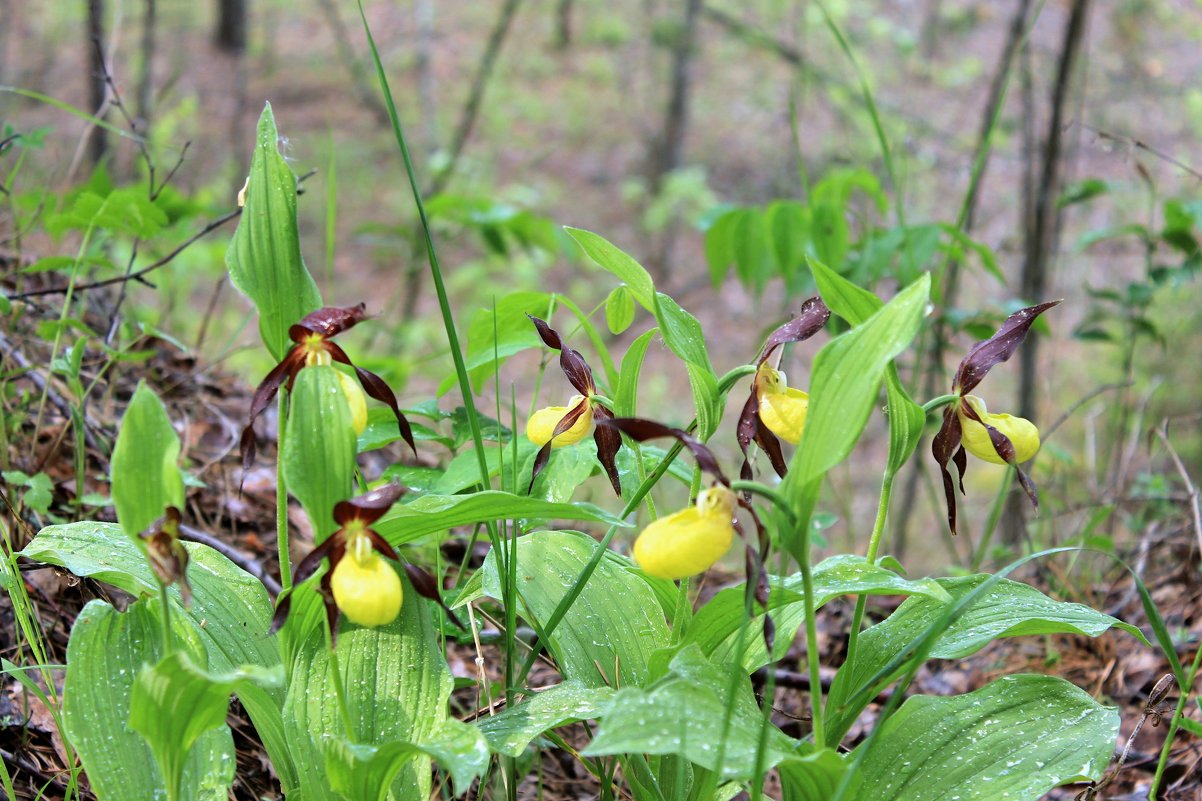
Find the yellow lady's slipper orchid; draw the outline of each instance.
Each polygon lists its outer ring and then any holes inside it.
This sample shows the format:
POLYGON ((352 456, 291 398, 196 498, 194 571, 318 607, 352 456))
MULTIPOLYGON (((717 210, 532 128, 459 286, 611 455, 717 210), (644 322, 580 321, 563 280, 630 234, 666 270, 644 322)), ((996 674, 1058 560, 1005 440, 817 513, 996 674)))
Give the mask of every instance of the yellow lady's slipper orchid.
MULTIPOLYGON (((1015 460, 1020 463, 1030 460, 1040 448, 1040 438, 1038 428, 1027 419, 1006 414, 989 414, 983 399, 968 394, 964 399, 984 422, 998 430, 1010 440, 1015 450, 1015 460)), ((966 451, 985 461, 997 464, 1007 464, 1006 460, 997 454, 988 432, 984 425, 968 416, 962 409, 958 410, 962 435, 961 443, 966 451)))
POLYGON ((400 611, 403 598, 402 586, 396 571, 372 549, 371 544, 364 535, 360 536, 348 546, 346 556, 335 566, 331 580, 331 588, 335 603, 348 619, 361 626, 373 627, 387 624, 395 620, 400 611))
POLYGON ((587 406, 570 428, 561 433, 552 440, 552 436, 557 425, 566 415, 571 410, 584 400, 583 395, 575 395, 569 401, 567 406, 555 406, 539 409, 530 416, 526 428, 527 437, 536 445, 540 447, 550 442, 553 449, 578 443, 588 435, 592 419, 587 406))
POLYGON ((353 428, 357 436, 362 435, 367 427, 368 415, 366 399, 366 395, 360 384, 342 372, 338 372, 338 377, 348 404, 353 428))
POLYGON ((698 574, 706 570, 727 552, 734 538, 733 517, 737 499, 732 491, 723 486, 716 486, 700 493, 694 506, 659 519, 647 526, 636 540, 633 551, 635 562, 649 575, 667 579, 678 579, 698 574))
POLYGON ((782 439, 794 445, 798 443, 802 435, 808 411, 808 393, 789 387, 784 373, 773 368, 765 363, 757 371, 756 379, 759 407, 758 411, 760 419, 768 429, 782 439))

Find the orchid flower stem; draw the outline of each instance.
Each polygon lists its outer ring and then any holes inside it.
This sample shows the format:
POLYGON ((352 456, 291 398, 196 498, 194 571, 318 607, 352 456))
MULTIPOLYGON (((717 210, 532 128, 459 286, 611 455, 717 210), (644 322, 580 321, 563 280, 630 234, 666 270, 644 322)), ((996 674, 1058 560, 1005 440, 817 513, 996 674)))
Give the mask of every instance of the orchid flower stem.
POLYGON ((786 500, 776 491, 758 482, 752 481, 737 480, 731 483, 731 489, 736 492, 747 492, 768 499, 788 520, 793 521, 793 511, 786 500))
POLYGON ((614 408, 615 402, 606 396, 597 394, 592 394, 589 398, 590 401, 595 402, 612 412, 616 410, 614 408))
POLYGON ((807 664, 809 669, 812 725, 815 748, 822 750, 825 746, 824 704, 820 672, 820 656, 818 652, 814 585, 811 567, 810 528, 807 520, 807 524, 801 533, 801 551, 805 558, 799 561, 800 571, 802 575, 805 612, 807 664))
POLYGON ((956 401, 961 397, 959 393, 950 393, 938 396, 930 400, 922 405, 923 412, 928 414, 933 411, 956 401))
POLYGON ((287 407, 288 389, 282 386, 278 395, 278 424, 277 471, 277 491, 276 504, 277 518, 276 522, 278 555, 281 587, 283 591, 290 590, 292 582, 289 542, 287 490, 283 464, 283 447, 287 407))
POLYGON ((971 560, 970 569, 975 574, 980 568, 985 559, 1003 510, 1015 476, 1015 468, 1008 468, 992 504, 980 541, 971 560))
POLYGON ((346 731, 346 738, 354 743, 355 738, 352 720, 343 684, 341 671, 328 618, 323 615, 326 644, 329 650, 329 669, 332 682, 334 686, 336 700, 346 731))
POLYGON ((168 656, 174 651, 174 647, 170 617, 170 607, 167 589, 167 585, 161 581, 159 582, 160 592, 161 617, 162 631, 162 655, 164 658, 168 656))
MULTIPOLYGON (((875 564, 886 521, 895 472, 887 470, 883 478, 877 512, 866 555, 867 562, 871 565, 875 564)), ((852 664, 854 659, 865 612, 867 595, 858 595, 849 632, 845 664, 852 664)))

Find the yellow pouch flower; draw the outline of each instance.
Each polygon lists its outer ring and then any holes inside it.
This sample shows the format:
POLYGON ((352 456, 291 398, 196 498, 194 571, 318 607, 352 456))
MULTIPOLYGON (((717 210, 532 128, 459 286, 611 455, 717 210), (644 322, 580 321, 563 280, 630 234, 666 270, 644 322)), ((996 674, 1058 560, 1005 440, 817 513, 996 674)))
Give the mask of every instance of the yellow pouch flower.
MULTIPOLYGON (((1038 428, 1027 419, 1006 414, 989 414, 982 398, 970 395, 964 397, 981 419, 1007 437, 1015 448, 1017 462, 1022 463, 1033 457, 1040 449, 1040 438, 1038 428)), ((966 451, 985 461, 997 464, 1006 464, 1005 460, 997 454, 985 426, 958 410, 962 434, 961 443, 966 451)))
POLYGON ((775 435, 795 446, 801 438, 808 412, 808 393, 788 386, 785 374, 766 365, 761 366, 757 374, 759 416, 764 425, 775 435))
POLYGON ((339 371, 338 376, 344 394, 347 400, 351 415, 352 426, 357 436, 362 435, 366 428, 368 416, 366 395, 358 381, 339 371))
POLYGON ((733 520, 736 498, 730 490, 720 485, 699 493, 695 506, 656 520, 646 527, 635 542, 633 553, 636 563, 649 575, 667 579, 678 579, 698 574, 706 570, 727 552, 734 537, 733 520))
POLYGON ((331 587, 335 602, 348 619, 361 626, 373 627, 387 624, 395 620, 399 613, 403 598, 402 586, 396 571, 384 560, 371 550, 369 545, 365 556, 361 559, 354 547, 348 549, 347 555, 335 566, 331 580, 331 587))
MULTIPOLYGON (((528 420, 526 430, 527 438, 536 445, 541 447, 551 440, 556 426, 572 408, 584 400, 583 396, 575 395, 569 401, 568 405, 547 407, 535 411, 528 420)), ((587 407, 573 425, 554 439, 552 448, 562 447, 580 442, 590 432, 591 418, 587 407)))

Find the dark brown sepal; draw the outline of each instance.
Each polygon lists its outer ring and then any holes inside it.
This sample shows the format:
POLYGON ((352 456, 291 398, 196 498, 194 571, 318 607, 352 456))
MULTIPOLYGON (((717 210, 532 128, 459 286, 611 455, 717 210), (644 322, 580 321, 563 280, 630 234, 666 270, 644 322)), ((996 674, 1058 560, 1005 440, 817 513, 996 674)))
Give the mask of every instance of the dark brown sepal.
POLYGON ((330 356, 332 360, 348 366, 352 368, 365 392, 368 396, 389 406, 397 419, 399 432, 414 454, 417 454, 416 447, 410 424, 400 409, 396 396, 386 382, 377 374, 353 364, 349 357, 341 347, 332 342, 325 342, 322 347, 330 356))
POLYGON ((559 334, 544 321, 531 315, 527 315, 534 325, 544 343, 549 347, 560 351, 560 368, 577 392, 586 397, 597 393, 591 369, 580 353, 564 344, 559 334))
POLYGON ((240 439, 240 449, 244 474, 249 471, 253 463, 256 450, 253 427, 255 422, 275 397, 286 378, 291 379, 293 370, 299 371, 303 359, 294 347, 265 377, 258 386, 253 396, 247 423, 242 431, 240 439))
POLYGON ((331 568, 345 555, 345 544, 341 542, 340 534, 336 533, 329 537, 304 557, 295 569, 293 577, 294 585, 298 585, 306 581, 314 575, 324 559, 329 556, 331 568))
POLYGON ((536 456, 532 471, 531 479, 527 489, 527 496, 531 492, 534 482, 538 476, 547 465, 554 441, 559 436, 571 428, 588 409, 589 403, 587 397, 581 399, 577 404, 567 411, 553 429, 551 438, 541 447, 536 456))
POLYGON ((760 553, 748 542, 745 546, 745 571, 746 575, 745 590, 752 597, 746 600, 751 609, 755 611, 757 602, 764 611, 763 636, 768 655, 771 658, 775 637, 775 626, 767 611, 770 597, 770 589, 760 553))
POLYGON ((649 419, 632 418, 614 418, 598 422, 602 425, 611 426, 640 442, 650 439, 665 437, 674 438, 691 452, 702 470, 709 473, 725 486, 729 486, 729 482, 712 453, 704 443, 682 430, 649 419))
POLYGON ((375 531, 369 528, 365 532, 375 551, 384 556, 395 561, 400 561, 400 557, 391 544, 375 531))
POLYGON ((295 342, 300 343, 307 335, 315 334, 327 339, 353 327, 366 318, 366 306, 364 302, 352 307, 323 307, 307 315, 289 329, 289 336, 295 342))
POLYGON ((798 315, 773 331, 766 340, 756 363, 757 367, 765 362, 776 348, 785 343, 803 341, 813 336, 824 327, 830 316, 830 311, 819 296, 814 296, 804 301, 798 315))
POLYGON ((418 594, 437 603, 452 622, 460 629, 466 629, 452 611, 445 603, 441 595, 436 579, 428 572, 408 562, 404 562, 403 566, 411 584, 418 594))
POLYGON ((616 463, 616 456, 622 445, 621 435, 616 429, 602 423, 613 418, 613 413, 599 404, 594 404, 592 409, 594 420, 597 424, 594 431, 594 440, 596 445, 598 459, 603 467, 617 496, 621 498, 621 485, 616 463))
POLYGON ((295 584, 294 587, 283 593, 277 598, 276 605, 269 629, 269 634, 275 634, 282 628, 287 618, 290 611, 291 601, 291 596, 295 589, 295 584))
POLYGON ((970 403, 964 402, 960 406, 968 417, 983 425, 989 435, 992 446, 996 454, 1015 470, 1020 484, 1037 512, 1039 505, 1037 491, 1029 477, 1021 468, 1017 460, 1016 450, 1011 440, 995 427, 985 422, 970 403))
POLYGON ((401 483, 392 482, 355 497, 336 503, 333 512, 333 519, 343 527, 352 520, 358 520, 369 525, 377 521, 408 491, 401 483))
POLYGON ((940 469, 947 508, 947 517, 951 533, 955 535, 957 531, 956 524, 957 510, 956 485, 947 467, 958 452, 961 457, 955 461, 960 470, 961 493, 962 492, 963 466, 966 462, 960 443, 962 436, 960 421, 955 409, 959 401, 945 407, 943 421, 940 429, 932 440, 931 447, 932 454, 940 469))
POLYGON ((1031 326, 1040 314, 1062 302, 1057 300, 1020 309, 1008 317, 993 336, 974 345, 959 365, 953 381, 953 389, 963 395, 972 391, 981 381, 992 367, 1009 359, 1024 340, 1031 326))

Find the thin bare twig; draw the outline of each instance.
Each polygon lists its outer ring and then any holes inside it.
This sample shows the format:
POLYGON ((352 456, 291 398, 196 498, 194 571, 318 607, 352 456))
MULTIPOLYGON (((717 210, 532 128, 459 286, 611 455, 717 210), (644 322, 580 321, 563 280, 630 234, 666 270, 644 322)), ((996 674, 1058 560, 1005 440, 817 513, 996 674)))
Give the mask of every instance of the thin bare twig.
POLYGON ((1167 434, 1167 420, 1156 431, 1181 478, 1185 484, 1191 509, 1193 528, 1198 542, 1200 555, 1202 555, 1202 512, 1199 501, 1199 492, 1196 486, 1192 481, 1182 461, 1169 440, 1167 434))
POLYGON ((262 563, 221 540, 205 532, 186 525, 180 525, 180 534, 182 539, 207 545, 220 553, 236 565, 261 581, 273 599, 283 590, 277 580, 268 573, 262 563))
MULTIPOLYGON (((6 335, 0 331, 0 350, 18 366, 40 390, 46 392, 47 398, 59 411, 66 420, 73 420, 73 413, 70 403, 51 386, 49 382, 18 348, 10 343, 6 335)), ((100 427, 88 419, 85 412, 84 421, 84 432, 85 443, 92 448, 99 449, 99 445, 91 429, 100 427)))

